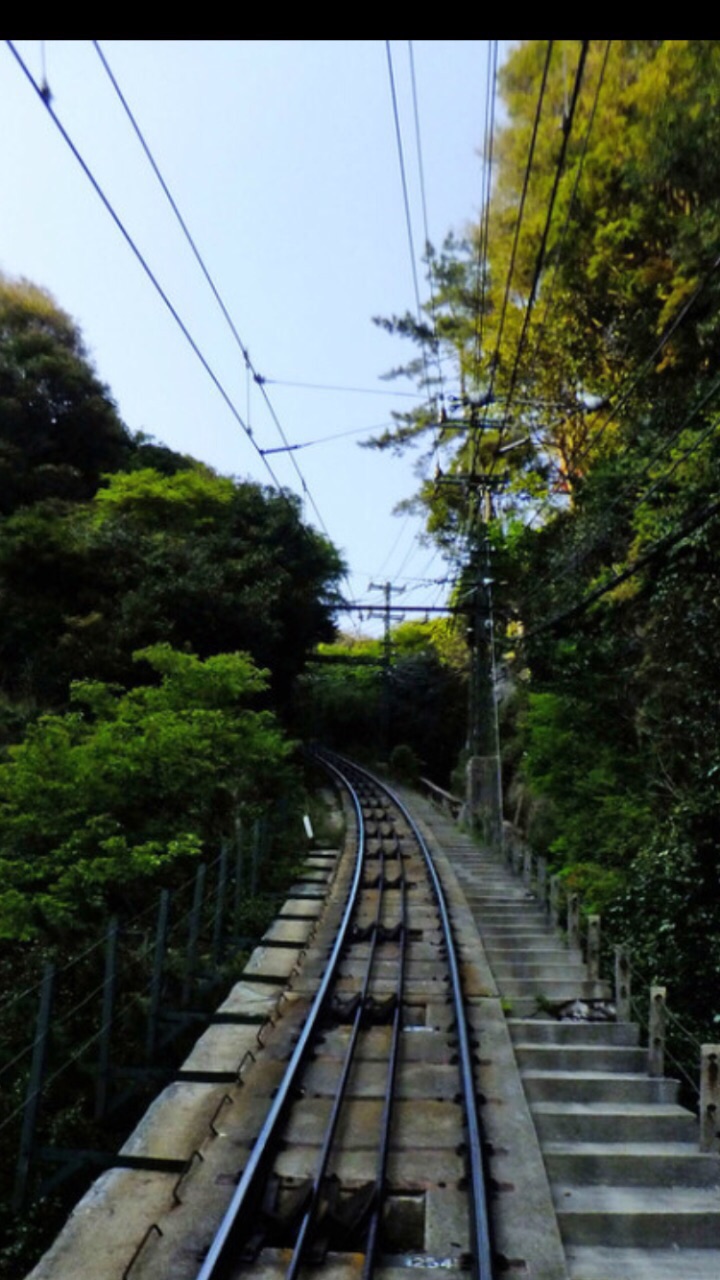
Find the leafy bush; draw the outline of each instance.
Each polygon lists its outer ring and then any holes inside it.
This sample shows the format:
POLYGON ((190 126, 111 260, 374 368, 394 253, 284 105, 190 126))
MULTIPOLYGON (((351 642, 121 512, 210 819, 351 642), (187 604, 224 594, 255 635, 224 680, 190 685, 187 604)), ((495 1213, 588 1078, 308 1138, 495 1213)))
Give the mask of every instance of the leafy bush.
POLYGON ((230 832, 235 813, 241 808, 252 813, 267 804, 285 776, 291 744, 280 733, 271 713, 248 710, 242 704, 266 687, 266 673, 258 670, 246 654, 221 654, 204 661, 160 643, 134 655, 160 675, 160 684, 124 690, 102 682, 77 682, 72 689, 73 711, 39 718, 21 744, 8 749, 8 761, 0 766, 0 937, 31 938, 42 928, 71 924, 79 912, 100 911, 172 862, 198 855, 204 844, 230 832))

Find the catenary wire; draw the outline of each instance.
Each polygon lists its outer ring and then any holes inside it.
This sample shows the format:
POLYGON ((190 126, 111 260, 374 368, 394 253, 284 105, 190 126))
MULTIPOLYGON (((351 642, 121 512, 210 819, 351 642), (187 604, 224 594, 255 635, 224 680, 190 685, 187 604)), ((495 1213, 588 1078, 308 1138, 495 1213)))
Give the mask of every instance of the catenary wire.
MULTIPOLYGON (((251 372, 255 382, 259 386, 267 407, 286 448, 289 442, 265 387, 265 381, 255 368, 226 305, 207 267, 194 239, 164 178, 146 140, 97 40, 92 43, 118 97, 176 219, 241 353, 247 369, 251 372)), ((302 490, 308 499, 323 530, 329 539, 329 534, 305 479, 292 454, 290 460, 301 484, 302 490)), ((260 454, 264 457, 264 452, 260 449, 260 454)))
POLYGON ((6 44, 31 85, 43 103, 57 129, 83 171, 150 282, 223 399, 231 413, 242 429, 265 466, 275 486, 281 490, 280 482, 269 464, 265 460, 249 426, 245 422, 228 393, 212 368, 128 231, 54 110, 48 96, 37 82, 11 40, 7 40, 6 44))

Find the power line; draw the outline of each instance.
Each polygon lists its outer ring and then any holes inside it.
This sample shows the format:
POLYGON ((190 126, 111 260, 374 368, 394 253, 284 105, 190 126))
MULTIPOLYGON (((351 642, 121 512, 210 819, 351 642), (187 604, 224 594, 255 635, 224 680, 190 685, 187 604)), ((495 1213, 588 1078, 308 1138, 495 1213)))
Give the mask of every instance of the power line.
MULTIPOLYGON (((610 516, 635 485, 640 477, 649 473, 650 469, 688 428, 693 420, 710 401, 720 392, 720 376, 715 381, 684 421, 648 460, 627 486, 618 493, 605 511, 606 517, 610 516)), ((539 597, 543 589, 551 587, 557 579, 578 568, 600 544, 610 528, 610 521, 606 519, 605 528, 598 537, 588 540, 585 545, 573 551, 555 575, 549 574, 538 582, 530 597, 530 602, 539 597)), ((677 468, 701 448, 705 441, 718 431, 717 423, 713 421, 675 460, 669 468, 654 480, 650 486, 636 498, 632 510, 637 511, 672 475, 677 468)))
POLYGON ((256 452, 262 460, 276 487, 281 488, 280 482, 264 458, 250 428, 245 422, 232 400, 197 344, 106 195, 54 110, 51 103, 49 93, 38 84, 11 40, 7 40, 6 44, 48 112, 60 134, 88 179, 99 198, 175 322, 220 394, 232 415, 245 433, 256 452))
MULTIPOLYGON (((172 195, 156 161, 98 42, 94 40, 93 45, 128 118, 177 221, 242 355, 247 369, 252 373, 254 380, 259 387, 272 418, 288 453, 290 448, 286 435, 265 388, 265 381, 254 367, 247 348, 241 338, 225 303, 204 261, 175 200, 172 195)), ((329 539, 329 534, 304 477, 291 453, 290 459, 300 482, 303 492, 307 497, 325 534, 329 539)), ((258 450, 266 466, 265 451, 258 450)))
POLYGON ((665 556, 675 545, 706 524, 720 513, 720 497, 707 504, 698 512, 692 513, 679 527, 657 540, 628 567, 612 576, 609 581, 588 593, 579 602, 555 615, 550 619, 529 631, 523 638, 528 640, 541 633, 559 626, 570 618, 580 615, 599 599, 620 584, 636 574, 654 560, 665 556))
POLYGON ((385 390, 381 388, 364 388, 327 384, 320 384, 300 381, 283 380, 259 376, 259 381, 263 384, 283 387, 335 392, 377 395, 417 399, 416 393, 393 390, 385 390))
POLYGON ((489 471, 493 471, 499 448, 509 417, 511 403, 519 370, 521 357, 544 263, 546 248, 560 180, 563 170, 588 52, 589 40, 583 40, 574 81, 572 96, 569 109, 563 120, 563 138, 558 158, 542 236, 536 257, 532 282, 524 317, 520 338, 516 351, 506 400, 505 417, 500 428, 499 438, 489 471))

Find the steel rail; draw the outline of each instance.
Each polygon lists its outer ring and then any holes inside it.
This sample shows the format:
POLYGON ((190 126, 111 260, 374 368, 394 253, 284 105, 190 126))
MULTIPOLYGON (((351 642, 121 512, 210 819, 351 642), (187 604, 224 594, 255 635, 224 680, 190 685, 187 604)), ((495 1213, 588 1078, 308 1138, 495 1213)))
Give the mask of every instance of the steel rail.
POLYGON ((377 1251, 388 1160, 392 1119, 392 1110, 395 1092, 402 1023, 402 998, 405 982, 407 951, 407 887, 401 852, 398 845, 398 859, 400 867, 400 952, 390 1051, 382 1118, 380 1144, 376 1168, 374 1203, 368 1229, 362 1275, 362 1280, 370 1280, 373 1270, 377 1251))
MULTIPOLYGON (((286 1280, 295 1280, 301 1266, 320 1200, 340 1116, 344 1102, 365 1012, 372 977, 381 921, 384 895, 384 853, 381 852, 381 877, 366 969, 340 1076, 324 1137, 313 1182, 310 1200, 300 1225, 291 1260, 286 1272, 286 1280)), ((359 799, 347 780, 342 779, 353 800, 359 799)))
MULTIPOLYGON (((356 795, 351 791, 351 799, 356 813, 358 846, 355 868, 341 922, 326 969, 288 1066, 230 1203, 195 1280, 219 1280, 236 1261, 230 1256, 236 1237, 244 1224, 243 1219, 274 1152, 274 1146, 291 1104, 296 1083, 318 1026, 330 988, 334 980, 359 894, 364 867, 365 844, 363 815, 356 795)), ((324 761, 328 769, 347 786, 340 772, 332 762, 324 761)))
POLYGON ((471 1049, 455 942, 444 891, 427 844, 415 821, 404 804, 392 789, 363 768, 335 753, 330 758, 323 753, 323 760, 337 762, 364 776, 389 797, 403 815, 420 846, 432 885, 441 919, 450 975, 458 1045, 458 1054, 466 1123, 472 1211, 470 1215, 473 1262, 473 1275, 476 1280, 493 1280, 490 1220, 480 1128, 477 1112, 471 1049))

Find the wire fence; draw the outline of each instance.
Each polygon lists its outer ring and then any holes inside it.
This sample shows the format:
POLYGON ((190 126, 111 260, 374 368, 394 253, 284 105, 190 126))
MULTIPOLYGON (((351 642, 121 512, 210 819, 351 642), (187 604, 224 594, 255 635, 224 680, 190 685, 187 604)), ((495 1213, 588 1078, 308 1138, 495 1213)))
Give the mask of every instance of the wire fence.
POLYGON ((170 889, 164 889, 134 913, 108 920, 99 936, 70 957, 57 948, 29 948, 26 971, 36 968, 37 980, 27 981, 0 1003, 0 1137, 6 1156, 0 1167, 0 1208, 12 1217, 63 1185, 87 1177, 88 1168, 111 1164, 114 1151, 208 1023, 225 988, 229 989, 277 908, 278 875, 291 873, 292 857, 276 846, 292 842, 280 812, 237 820, 232 840, 226 840, 214 856, 197 863, 191 875, 170 889))

